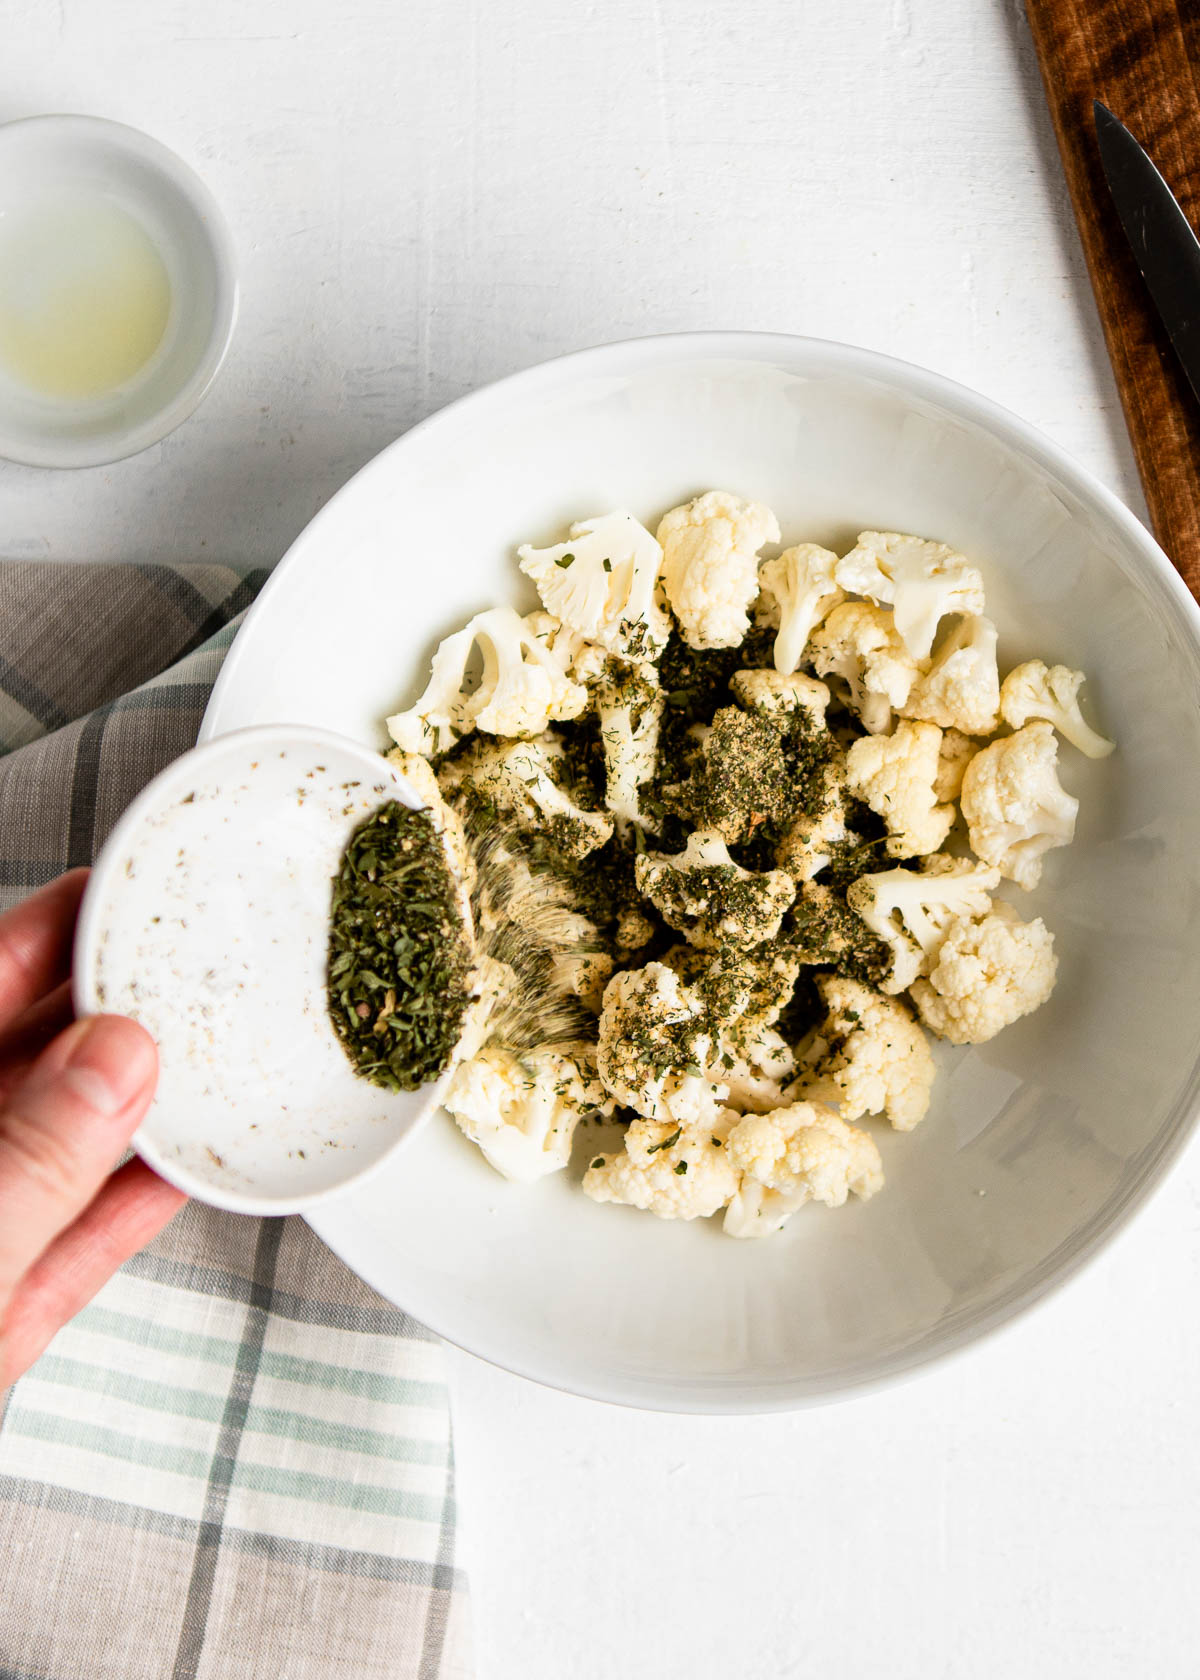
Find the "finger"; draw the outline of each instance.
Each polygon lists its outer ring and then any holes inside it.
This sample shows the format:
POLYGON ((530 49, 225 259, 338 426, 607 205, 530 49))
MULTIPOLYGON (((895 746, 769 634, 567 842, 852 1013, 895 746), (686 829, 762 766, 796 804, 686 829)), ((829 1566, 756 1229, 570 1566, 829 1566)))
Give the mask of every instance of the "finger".
POLYGON ((34 1060, 60 1032, 70 1025, 74 1018, 71 981, 65 981, 37 1002, 5 1030, 0 1030, 0 1113, 14 1089, 28 1073, 34 1060))
POLYGON ((118 1268, 164 1227, 187 1198, 159 1177, 139 1159, 133 1159, 111 1176, 87 1209, 51 1245, 25 1276, 0 1328, 0 1391, 28 1369, 60 1327, 78 1312, 118 1268))
POLYGON ((63 876, 0 917, 0 1026, 9 1023, 69 975, 73 934, 79 905, 89 871, 79 868, 63 876))
POLYGON ((152 1099, 157 1073, 157 1053, 152 1039, 137 1023, 119 1016, 93 1016, 73 1024, 43 1052, 0 1114, 0 1313, 22 1277, 49 1244, 88 1205, 112 1169, 152 1099))

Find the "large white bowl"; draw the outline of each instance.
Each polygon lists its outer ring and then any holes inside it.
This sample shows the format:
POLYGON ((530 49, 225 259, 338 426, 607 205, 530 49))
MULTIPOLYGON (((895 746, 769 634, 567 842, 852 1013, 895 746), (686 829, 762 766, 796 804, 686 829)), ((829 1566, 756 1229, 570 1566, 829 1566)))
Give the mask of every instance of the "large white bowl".
POLYGON ((775 1239, 737 1244, 709 1225, 677 1225, 587 1201, 569 1177, 525 1189, 500 1181, 446 1118, 434 1118, 370 1183, 312 1217, 316 1230, 365 1279, 451 1340, 509 1369, 582 1394, 652 1408, 714 1412, 781 1409, 832 1397, 912 1370, 997 1328, 1077 1270, 1161 1178, 1196 1117, 1200 1019, 1200 613, 1146 530, 1106 490, 1028 426, 979 397, 929 373, 852 348, 763 334, 722 334, 653 339, 589 351, 523 373, 463 400, 407 434, 358 475, 307 529, 268 584, 231 651, 205 719, 205 736, 269 720, 313 723, 383 745, 382 716, 415 695, 436 638, 494 601, 533 602, 512 560, 514 543, 556 539, 567 520, 624 505, 650 523, 672 503, 713 485, 768 502, 789 538, 845 545, 862 526, 914 531, 959 545, 984 567, 1006 665, 1035 653, 1087 668, 1094 711, 1121 751, 1100 766, 1064 749, 1063 779, 1084 802, 1076 845, 1053 856, 1032 905, 1056 930, 1062 975, 1052 1003, 981 1049, 938 1048, 941 1068, 931 1115, 911 1137, 877 1130, 888 1187, 868 1205, 805 1210, 775 1239))

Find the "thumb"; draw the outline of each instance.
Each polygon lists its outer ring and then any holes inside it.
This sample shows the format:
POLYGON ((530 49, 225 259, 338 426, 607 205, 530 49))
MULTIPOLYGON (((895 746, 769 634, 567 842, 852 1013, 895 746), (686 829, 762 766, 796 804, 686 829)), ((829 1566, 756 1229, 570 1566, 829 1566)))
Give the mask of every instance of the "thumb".
POLYGON ((0 1316, 26 1272, 55 1237, 90 1203, 118 1160, 152 1099, 159 1064, 153 1039, 136 1022, 119 1016, 94 1016, 75 1023, 52 1041, 0 1111, 0 1316))

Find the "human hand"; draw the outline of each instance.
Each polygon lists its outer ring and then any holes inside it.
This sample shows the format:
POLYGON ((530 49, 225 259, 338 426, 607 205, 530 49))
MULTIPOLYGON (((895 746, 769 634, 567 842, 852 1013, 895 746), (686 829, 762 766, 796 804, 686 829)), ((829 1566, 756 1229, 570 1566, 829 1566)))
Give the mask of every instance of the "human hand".
POLYGON ((88 871, 72 871, 0 918, 0 1392, 33 1363, 57 1330, 85 1304, 118 1267, 161 1229, 186 1198, 136 1158, 112 1172, 152 1099, 158 1072, 156 1045, 142 1027, 127 1018, 106 1015, 73 1021, 69 978, 74 925, 88 871))

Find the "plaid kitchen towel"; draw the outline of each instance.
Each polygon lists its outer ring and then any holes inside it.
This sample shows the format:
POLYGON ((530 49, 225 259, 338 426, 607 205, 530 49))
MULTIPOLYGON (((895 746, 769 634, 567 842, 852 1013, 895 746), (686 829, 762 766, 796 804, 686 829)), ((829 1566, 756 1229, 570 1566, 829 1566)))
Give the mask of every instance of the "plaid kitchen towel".
MULTIPOLYGON (((463 1680, 470 1674, 465 1583, 455 1566, 453 1463, 442 1351, 431 1335, 360 1283, 298 1219, 256 1221, 190 1204, 146 1251, 123 1269, 10 1392, 0 1431, 0 1680, 427 1680, 463 1680)), ((0 902, 15 902, 68 867, 87 862, 135 791, 194 741, 210 688, 244 610, 266 575, 223 566, 153 567, 0 564, 0 902)))

